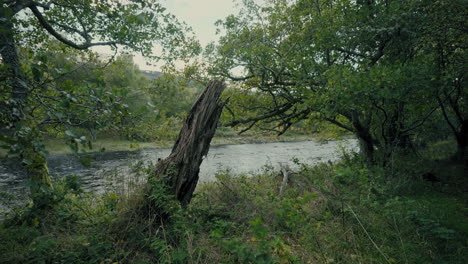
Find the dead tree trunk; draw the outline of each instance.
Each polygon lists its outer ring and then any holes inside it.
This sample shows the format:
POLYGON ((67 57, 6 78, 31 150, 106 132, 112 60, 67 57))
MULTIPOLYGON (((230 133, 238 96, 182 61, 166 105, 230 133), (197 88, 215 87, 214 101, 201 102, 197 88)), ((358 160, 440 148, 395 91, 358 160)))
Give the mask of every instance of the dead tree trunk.
POLYGON ((187 117, 169 157, 163 160, 159 161, 155 169, 153 177, 157 178, 159 183, 166 184, 176 199, 180 201, 182 206, 187 206, 191 199, 199 178, 199 168, 202 161, 209 151, 209 146, 216 129, 222 110, 226 102, 220 99, 221 94, 225 88, 224 81, 210 81, 204 91, 193 106, 187 117))

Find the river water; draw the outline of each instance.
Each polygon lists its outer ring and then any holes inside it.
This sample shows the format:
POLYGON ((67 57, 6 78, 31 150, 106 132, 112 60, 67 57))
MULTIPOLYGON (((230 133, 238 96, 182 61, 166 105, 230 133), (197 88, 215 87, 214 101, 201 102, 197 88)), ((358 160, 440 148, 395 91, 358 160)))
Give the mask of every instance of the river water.
MULTIPOLYGON (((217 172, 229 170, 232 174, 253 173, 261 171, 266 166, 278 169, 280 164, 295 168, 297 162, 312 165, 322 162, 334 161, 339 158, 343 150, 357 150, 357 141, 352 139, 337 141, 318 141, 288 142, 253 144, 230 145, 211 147, 200 168, 200 182, 214 181, 217 172)), ((53 177, 58 178, 68 175, 76 175, 82 184, 84 190, 88 192, 101 193, 118 188, 122 191, 129 191, 134 186, 145 182, 146 178, 139 168, 145 167, 161 158, 167 157, 170 153, 170 149, 147 149, 136 151, 108 152, 74 155, 49 155, 48 160, 50 173, 53 177), (85 159, 89 162, 81 162, 85 159)), ((16 159, 0 160, 0 212, 18 203, 27 199, 28 188, 24 170, 16 159)))

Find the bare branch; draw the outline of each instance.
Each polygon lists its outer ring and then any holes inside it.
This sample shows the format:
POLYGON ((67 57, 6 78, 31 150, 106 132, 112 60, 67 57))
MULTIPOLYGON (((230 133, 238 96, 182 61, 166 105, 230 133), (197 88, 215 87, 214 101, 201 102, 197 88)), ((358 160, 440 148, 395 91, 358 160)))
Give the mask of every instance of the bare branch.
POLYGON ((268 119, 279 115, 284 113, 293 107, 293 104, 288 103, 284 104, 279 108, 273 110, 268 113, 261 116, 239 120, 236 120, 225 125, 227 126, 234 127, 240 124, 246 124, 255 121, 259 121, 268 119))
POLYGON ((242 130, 238 133, 240 135, 245 132, 251 129, 256 123, 260 121, 261 120, 256 120, 254 121, 246 128, 242 130))
POLYGON ((235 77, 231 75, 228 73, 224 74, 222 73, 218 74, 221 75, 223 77, 230 79, 232 81, 245 81, 252 78, 257 77, 254 75, 250 75, 243 77, 235 77))
POLYGON ((439 107, 439 105, 436 105, 424 116, 420 119, 414 122, 412 126, 410 126, 406 129, 402 130, 402 132, 403 134, 415 129, 423 125, 427 120, 439 107))
POLYGON ((354 129, 348 126, 347 126, 333 118, 324 117, 323 119, 342 128, 349 131, 354 133, 355 131, 354 129))

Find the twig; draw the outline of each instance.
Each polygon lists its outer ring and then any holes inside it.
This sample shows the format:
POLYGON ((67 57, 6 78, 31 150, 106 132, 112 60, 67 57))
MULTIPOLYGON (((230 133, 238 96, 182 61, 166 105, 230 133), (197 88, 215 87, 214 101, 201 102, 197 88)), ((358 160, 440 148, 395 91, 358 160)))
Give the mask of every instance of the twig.
POLYGON ((405 263, 408 263, 408 260, 405 248, 404 249, 404 244, 401 236, 401 232, 396 222, 395 216, 393 214, 393 220, 395 227, 398 232, 398 236, 401 243, 403 254, 404 252, 405 259, 405 263))
POLYGON ((392 263, 387 259, 389 258, 385 255, 374 241, 363 225, 360 220, 356 214, 349 205, 348 207, 353 215, 355 217, 359 224, 374 246, 382 256, 383 256, 387 263, 392 263))

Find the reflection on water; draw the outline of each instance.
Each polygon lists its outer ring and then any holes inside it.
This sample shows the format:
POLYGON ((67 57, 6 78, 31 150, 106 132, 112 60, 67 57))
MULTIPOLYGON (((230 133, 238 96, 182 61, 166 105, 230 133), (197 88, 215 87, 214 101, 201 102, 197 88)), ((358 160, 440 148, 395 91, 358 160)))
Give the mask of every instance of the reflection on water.
MULTIPOLYGON (((216 171, 229 170, 235 174, 254 172, 260 171, 265 165, 277 168, 282 164, 286 164, 293 168, 297 166, 292 160, 311 165, 327 161, 334 161, 340 157, 340 146, 347 150, 357 150, 357 140, 345 140, 323 142, 313 141, 234 145, 211 147, 200 168, 200 182, 205 182, 215 180, 216 171)), ((83 155, 49 155, 48 160, 50 172, 53 177, 62 177, 68 175, 77 175, 85 191, 99 193, 114 189, 118 186, 122 189, 131 189, 133 185, 143 184, 146 179, 143 174, 135 175, 135 167, 151 164, 161 158, 167 157, 170 153, 170 149, 153 149, 149 150, 95 153, 83 155), (86 167, 80 162, 80 158, 91 158, 91 167, 86 167)), ((16 203, 27 198, 27 189, 24 170, 17 161, 10 159, 0 161, 0 209, 7 207, 9 199, 16 203)))

